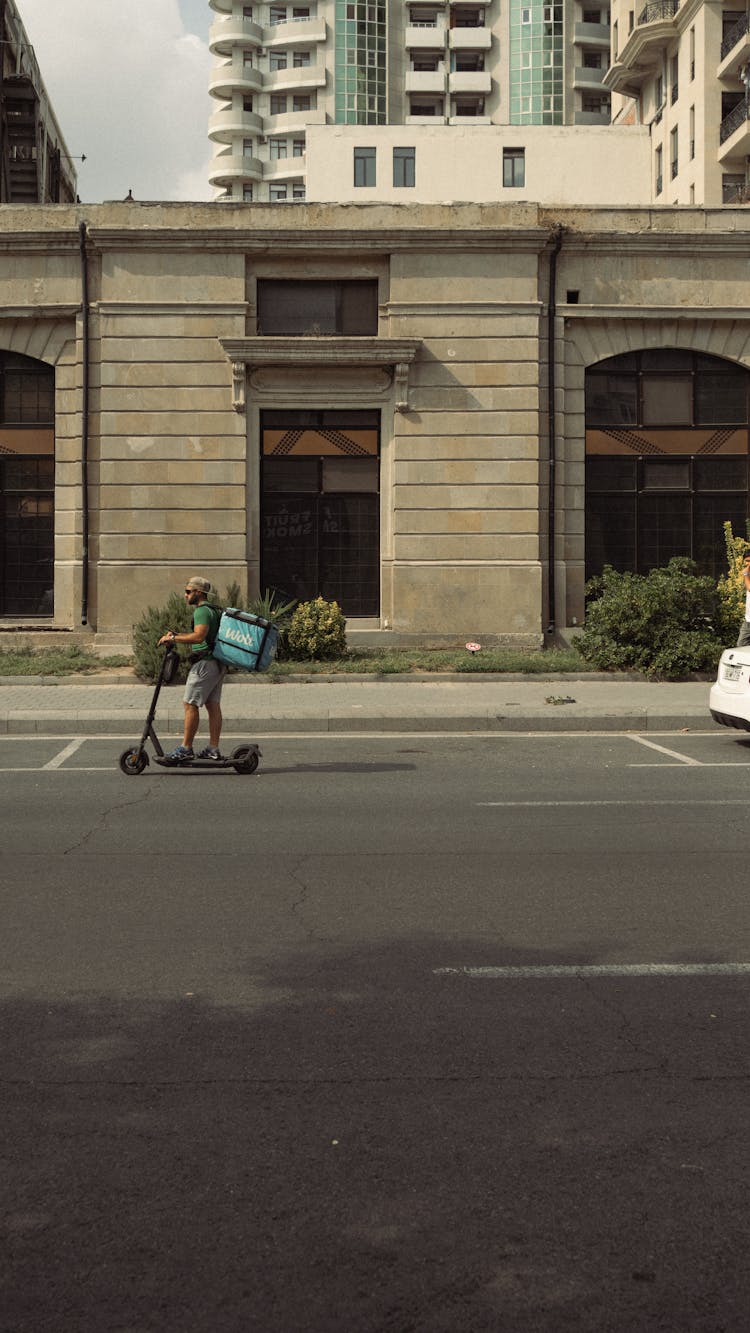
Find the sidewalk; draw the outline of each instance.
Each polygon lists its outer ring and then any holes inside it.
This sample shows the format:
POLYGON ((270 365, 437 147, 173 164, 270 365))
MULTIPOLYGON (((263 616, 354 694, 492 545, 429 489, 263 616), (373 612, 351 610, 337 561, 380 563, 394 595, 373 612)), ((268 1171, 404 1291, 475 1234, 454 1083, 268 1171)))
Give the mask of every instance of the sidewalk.
MULTIPOLYGON (((713 730, 715 726, 708 709, 709 682, 657 683, 594 674, 578 677, 572 674, 543 676, 400 677, 375 680, 369 677, 310 678, 272 682, 266 677, 231 676, 223 693, 224 731, 228 734, 261 735, 269 733, 457 731, 545 732, 713 730)), ((152 687, 115 677, 0 680, 0 734, 118 734, 135 738, 140 734, 153 692, 152 687)), ((166 739, 182 733, 182 686, 162 689, 156 720, 157 731, 166 739)))

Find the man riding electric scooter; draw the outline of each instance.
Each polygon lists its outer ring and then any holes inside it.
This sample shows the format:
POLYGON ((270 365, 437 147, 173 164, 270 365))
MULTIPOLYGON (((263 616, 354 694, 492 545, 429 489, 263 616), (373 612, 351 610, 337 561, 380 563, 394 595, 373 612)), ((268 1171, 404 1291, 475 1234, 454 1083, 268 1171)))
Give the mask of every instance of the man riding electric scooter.
POLYGON ((210 581, 197 576, 187 580, 184 592, 193 610, 193 628, 191 632, 176 633, 170 629, 159 641, 159 645, 181 643, 191 646, 191 663, 183 698, 184 714, 184 733, 182 743, 164 757, 174 764, 188 764, 194 760, 193 742, 199 727, 200 707, 205 706, 209 722, 209 745, 198 754, 198 759, 222 761, 219 746, 222 724, 221 697, 222 687, 227 667, 211 655, 222 613, 207 602, 207 595, 211 589, 210 581))

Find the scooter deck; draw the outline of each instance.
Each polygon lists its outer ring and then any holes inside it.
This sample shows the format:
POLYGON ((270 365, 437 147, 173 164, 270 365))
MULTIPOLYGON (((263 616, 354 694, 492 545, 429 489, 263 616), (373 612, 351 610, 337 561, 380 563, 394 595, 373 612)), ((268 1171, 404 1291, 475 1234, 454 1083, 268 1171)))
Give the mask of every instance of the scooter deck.
POLYGON ((234 767, 237 761, 233 761, 227 758, 219 760, 202 760, 198 759, 188 760, 173 760, 165 756, 155 756, 153 761, 163 767, 179 769, 193 769, 197 768, 218 769, 234 767))
POLYGON ((196 758, 188 760, 173 759, 166 755, 154 756, 154 762, 162 767, 181 770, 196 769, 216 770, 241 768, 245 764, 254 760, 256 765, 261 755, 260 747, 255 744, 245 746, 246 752, 243 756, 232 755, 224 756, 218 760, 196 758))

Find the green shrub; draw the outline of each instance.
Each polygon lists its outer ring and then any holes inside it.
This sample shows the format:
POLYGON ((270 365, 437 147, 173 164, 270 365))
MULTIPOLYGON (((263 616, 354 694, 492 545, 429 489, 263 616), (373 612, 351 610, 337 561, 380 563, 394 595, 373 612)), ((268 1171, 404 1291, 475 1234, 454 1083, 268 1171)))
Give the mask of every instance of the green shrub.
MULTIPOLYGON (((170 629, 178 633, 189 632, 192 627, 192 609, 188 606, 184 597, 180 597, 175 593, 171 593, 165 607, 148 607, 144 615, 134 627, 133 642, 134 666, 137 676, 145 680, 154 681, 158 673, 165 648, 158 646, 158 639, 170 629)), ((187 669, 187 662, 183 661, 180 677, 184 679, 187 669)))
POLYGON ((718 631, 719 618, 718 595, 712 578, 697 575, 695 562, 683 557, 674 557, 665 567, 652 570, 649 574, 619 573, 609 566, 587 585, 587 606, 585 628, 574 645, 588 663, 602 670, 631 669, 667 679, 677 679, 696 672, 707 672, 715 669, 722 647, 718 631))
POLYGON ((328 660, 340 657, 346 652, 346 621, 337 603, 325 601, 321 596, 312 601, 300 604, 292 615, 288 633, 288 646, 291 657, 296 660, 328 660))
POLYGON ((746 520, 746 536, 734 536, 731 521, 723 524, 727 555, 728 573, 717 583, 718 605, 718 627, 722 641, 727 647, 736 643, 740 625, 745 615, 745 589, 743 577, 743 556, 750 543, 750 520, 746 520))

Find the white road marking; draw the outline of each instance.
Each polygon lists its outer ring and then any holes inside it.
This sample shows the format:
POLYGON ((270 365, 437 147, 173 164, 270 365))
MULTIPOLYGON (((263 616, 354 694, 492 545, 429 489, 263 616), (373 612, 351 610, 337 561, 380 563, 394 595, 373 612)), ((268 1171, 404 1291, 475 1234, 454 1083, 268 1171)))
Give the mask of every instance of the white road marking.
POLYGON ((700 761, 683 755, 675 751, 658 744, 641 736, 632 735, 628 738, 637 743, 659 752, 688 766, 702 766, 700 761))
POLYGON ((477 803, 478 807, 501 808, 519 808, 591 807, 690 806, 721 806, 734 805, 747 806, 748 798, 728 798, 724 800, 704 799, 684 799, 584 800, 516 801, 490 801, 477 803))
MULTIPOLYGON (((628 763, 627 768, 668 769, 685 769, 685 761, 678 763, 663 762, 645 763, 628 763)), ((710 762, 701 761, 698 766, 708 769, 715 768, 729 768, 750 767, 750 761, 732 761, 710 762)))
POLYGON ((478 979, 508 979, 559 978, 586 979, 590 977, 643 977, 750 976, 750 963, 735 963, 657 963, 582 965, 553 965, 440 967, 433 969, 433 975, 458 975, 478 979))
POLYGON ((84 742, 84 738, 76 738, 69 743, 63 750, 47 763, 43 765, 41 771, 57 769, 82 746, 84 742))

